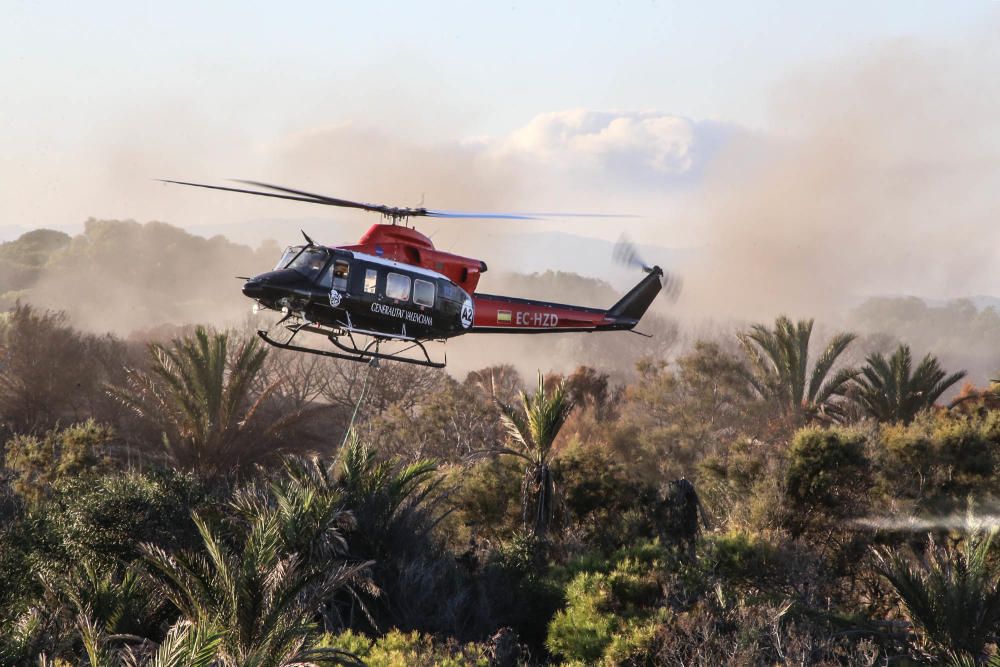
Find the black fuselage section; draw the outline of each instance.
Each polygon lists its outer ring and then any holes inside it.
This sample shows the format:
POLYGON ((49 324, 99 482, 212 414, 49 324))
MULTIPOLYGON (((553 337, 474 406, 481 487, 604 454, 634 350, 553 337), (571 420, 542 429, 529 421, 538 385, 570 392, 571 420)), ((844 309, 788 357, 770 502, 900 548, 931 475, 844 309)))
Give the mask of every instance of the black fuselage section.
POLYGON ((473 324, 473 302, 468 293, 444 276, 432 271, 357 252, 308 245, 289 248, 276 269, 248 280, 243 287, 244 294, 266 307, 301 317, 310 322, 344 330, 402 339, 442 339, 465 333, 473 324))

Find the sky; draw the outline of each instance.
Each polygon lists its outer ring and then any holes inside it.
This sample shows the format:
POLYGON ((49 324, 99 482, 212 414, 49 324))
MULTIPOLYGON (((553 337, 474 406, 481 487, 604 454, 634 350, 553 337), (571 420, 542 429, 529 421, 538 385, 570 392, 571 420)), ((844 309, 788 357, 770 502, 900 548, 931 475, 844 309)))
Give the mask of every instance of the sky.
POLYGON ((403 106, 432 137, 504 133, 542 112, 576 108, 658 110, 692 117, 730 120, 754 126, 764 123, 765 91, 794 66, 850 54, 867 45, 895 39, 957 40, 998 11, 992 3, 899 1, 827 3, 757 2, 590 2, 490 3, 446 2, 295 2, 281 8, 270 2, 3 2, 2 81, 9 96, 3 117, 19 148, 34 148, 46 137, 78 141, 103 120, 164 105, 194 106, 210 120, 226 120, 255 140, 313 125, 363 117, 394 117, 403 106))
MULTIPOLYGON (((0 2, 0 227, 77 227, 90 216, 158 220, 189 227, 327 215, 359 225, 350 215, 172 188, 153 182, 160 177, 220 182, 229 177, 269 180, 344 197, 395 204, 481 210, 581 210, 638 214, 632 234, 647 245, 704 249, 713 260, 691 269, 695 284, 712 286, 712 303, 731 300, 732 269, 761 279, 743 281, 791 308, 802 305, 805 291, 782 286, 817 266, 872 265, 882 254, 865 254, 827 233, 838 216, 850 216, 852 238, 869 245, 898 233, 922 234, 937 223, 925 215, 944 199, 962 202, 953 222, 968 234, 984 233, 997 208, 986 192, 1000 184, 995 124, 1000 5, 987 2, 459 2, 170 2, 0 2), (846 249, 801 251, 817 239, 846 249), (816 204, 832 193, 849 206, 816 204), (869 192, 870 183, 888 183, 885 191, 869 192), (817 226, 798 228, 805 216, 817 226), (757 253, 760 239, 774 241, 757 253)), ((1000 276, 988 271, 970 279, 967 262, 997 259, 982 252, 932 271, 913 270, 933 243, 924 240, 888 258, 883 269, 861 272, 848 288, 854 293, 918 292, 937 297, 1000 290, 1000 276)), ((622 222, 578 224, 573 232, 610 239, 621 233, 622 222)), ((457 244, 465 230, 447 229, 440 239, 457 244)))

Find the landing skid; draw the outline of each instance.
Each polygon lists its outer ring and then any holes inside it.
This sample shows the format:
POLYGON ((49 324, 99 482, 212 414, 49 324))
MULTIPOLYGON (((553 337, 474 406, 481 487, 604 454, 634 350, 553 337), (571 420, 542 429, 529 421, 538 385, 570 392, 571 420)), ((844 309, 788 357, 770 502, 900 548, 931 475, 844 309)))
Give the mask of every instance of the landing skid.
POLYGON ((309 323, 287 326, 292 333, 285 343, 272 338, 266 330, 257 330, 258 336, 267 343, 277 348, 357 362, 374 363, 382 359, 434 368, 444 368, 447 362, 436 362, 431 359, 423 343, 417 340, 400 341, 409 343, 408 347, 394 352, 380 352, 382 344, 394 342, 392 338, 375 337, 363 348, 357 345, 351 332, 345 332, 351 345, 346 345, 337 339, 344 335, 327 331, 309 323), (338 352, 291 344, 297 334, 303 331, 326 335, 329 341, 343 352, 338 352), (417 349, 424 355, 422 359, 403 355, 412 349, 417 349))

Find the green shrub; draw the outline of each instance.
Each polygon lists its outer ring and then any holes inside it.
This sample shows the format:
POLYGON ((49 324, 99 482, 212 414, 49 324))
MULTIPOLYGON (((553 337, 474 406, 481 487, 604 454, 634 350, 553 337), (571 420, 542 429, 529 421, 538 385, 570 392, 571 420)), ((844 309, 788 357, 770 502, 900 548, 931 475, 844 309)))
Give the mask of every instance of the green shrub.
POLYGON ((917 421, 908 425, 898 424, 887 424, 882 426, 879 433, 879 445, 876 449, 876 458, 881 475, 879 481, 883 491, 899 497, 916 498, 920 496, 926 484, 932 481, 936 460, 935 448, 930 436, 918 417, 917 421))
POLYGON ((492 564, 519 578, 527 578, 536 577, 543 572, 546 566, 546 542, 526 530, 522 529, 513 533, 510 538, 498 542, 492 554, 492 564))
POLYGON ((565 609, 558 612, 550 623, 546 644, 549 650, 568 659, 594 664, 602 657, 605 649, 610 643, 620 623, 610 611, 611 589, 607 575, 599 573, 584 573, 577 576, 566 589, 567 605, 565 609))
POLYGON ((766 599, 777 601, 787 593, 789 581, 802 574, 795 561, 796 554, 789 549, 776 546, 760 536, 744 532, 731 532, 727 534, 708 536, 703 540, 697 566, 704 587, 718 585, 757 601, 766 599))
POLYGON ((777 557, 776 550, 770 544, 759 538, 742 532, 737 532, 709 538, 701 566, 710 568, 711 573, 721 578, 732 581, 741 581, 754 580, 775 568, 777 557))
POLYGON ((548 575, 547 546, 545 541, 534 536, 530 531, 522 529, 498 543, 488 557, 487 565, 477 575, 477 587, 481 587, 494 615, 494 627, 507 626, 513 629, 521 641, 536 650, 540 650, 545 642, 547 624, 564 602, 562 586, 548 575))
MULTIPOLYGON (((714 523, 733 526, 773 527, 778 524, 783 513, 781 506, 775 507, 773 501, 775 497, 774 489, 776 481, 782 481, 776 470, 780 462, 772 446, 762 441, 745 437, 733 440, 723 453, 709 455, 700 462, 697 469, 697 490, 703 505, 710 511, 714 523)), ((783 489, 780 493, 780 505, 785 505, 783 489)))
POLYGON ((909 425, 885 425, 878 432, 878 444, 875 448, 880 492, 891 497, 917 501, 921 507, 939 512, 962 511, 969 495, 982 495, 987 489, 996 469, 996 451, 1000 443, 1000 413, 992 412, 982 416, 939 412, 922 414, 909 425))
POLYGON ((937 419, 931 437, 937 448, 941 462, 956 473, 963 481, 968 478, 984 478, 992 475, 994 468, 993 451, 995 444, 989 441, 983 428, 985 423, 980 419, 964 417, 964 418, 937 419))
POLYGON ((406 633, 394 630, 375 640, 366 637, 349 630, 339 634, 326 634, 317 646, 338 648, 356 655, 369 667, 409 667, 418 665, 432 667, 488 667, 489 663, 484 646, 473 644, 460 645, 452 642, 435 642, 432 637, 415 632, 406 633))
POLYGON ((582 540, 593 547, 610 550, 633 541, 639 537, 649 538, 655 535, 657 488, 634 470, 614 459, 604 446, 577 444, 560 453, 555 465, 557 480, 562 489, 563 500, 559 520, 564 526, 578 533, 582 540))
POLYGON ((5 464, 13 474, 13 489, 30 502, 37 503, 56 481, 93 474, 105 461, 105 450, 115 437, 113 430, 90 419, 63 429, 53 428, 40 437, 33 435, 16 435, 6 443, 5 464))
POLYGON ((140 544, 149 543, 174 551, 198 545, 198 535, 190 513, 206 502, 206 494, 200 483, 188 475, 174 471, 148 473, 130 472, 105 475, 89 479, 67 480, 56 485, 51 497, 38 510, 40 538, 46 545, 47 556, 62 560, 89 562, 97 564, 117 561, 130 562, 139 557, 140 544))
POLYGON ((557 465, 559 480, 563 485, 566 510, 570 521, 578 522, 590 518, 603 520, 633 505, 647 486, 631 478, 627 467, 615 460, 603 446, 577 444, 558 454, 557 465))
POLYGON ((648 571, 662 571, 674 565, 674 556, 657 538, 652 540, 639 540, 620 548, 608 555, 599 551, 588 551, 574 557, 564 564, 552 567, 548 575, 549 580, 562 587, 567 586, 578 574, 596 572, 610 575, 622 561, 634 560, 648 571))
POLYGON ((549 626, 546 647, 572 664, 597 664, 616 665, 631 661, 642 661, 651 649, 657 628, 666 617, 667 611, 661 604, 663 596, 662 563, 656 559, 665 555, 661 547, 656 542, 632 557, 624 556, 613 561, 590 562, 598 567, 599 571, 584 571, 575 575, 565 589, 566 607, 555 614, 549 626))
POLYGON ((631 665, 648 663, 654 650, 656 636, 663 624, 663 619, 658 617, 647 621, 631 623, 614 636, 606 648, 603 657, 603 663, 607 665, 631 665))
POLYGON ((858 511, 869 486, 870 466, 864 451, 865 439, 859 432, 842 428, 824 428, 815 426, 801 429, 794 434, 788 454, 788 466, 785 478, 787 497, 798 511, 792 518, 794 531, 803 530, 815 514, 837 518, 851 516, 858 511))
POLYGON ((491 539, 497 539, 509 535, 522 526, 521 503, 521 484, 524 477, 524 468, 521 462, 511 457, 499 457, 482 461, 467 467, 451 468, 448 483, 457 486, 453 505, 456 509, 457 518, 472 534, 491 539))

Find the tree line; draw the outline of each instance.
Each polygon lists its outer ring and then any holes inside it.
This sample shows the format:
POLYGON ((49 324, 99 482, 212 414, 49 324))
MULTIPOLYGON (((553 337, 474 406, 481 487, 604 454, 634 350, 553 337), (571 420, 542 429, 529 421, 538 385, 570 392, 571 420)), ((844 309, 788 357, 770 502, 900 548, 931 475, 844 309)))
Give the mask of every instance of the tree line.
POLYGON ((379 368, 267 350, 247 332, 184 327, 139 341, 82 333, 64 315, 17 303, 0 322, 0 405, 4 447, 0 510, 0 664, 269 665, 803 664, 980 663, 993 659, 1000 625, 1000 581, 990 516, 1000 474, 1000 388, 966 386, 946 405, 940 399, 964 379, 928 354, 916 360, 908 345, 866 355, 856 368, 845 361, 857 338, 847 332, 816 342, 811 320, 752 325, 727 338, 699 341, 672 357, 646 357, 625 384, 586 365, 569 374, 539 373, 530 384, 510 365, 484 367, 459 380, 437 371, 384 362, 379 368))

